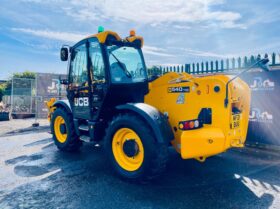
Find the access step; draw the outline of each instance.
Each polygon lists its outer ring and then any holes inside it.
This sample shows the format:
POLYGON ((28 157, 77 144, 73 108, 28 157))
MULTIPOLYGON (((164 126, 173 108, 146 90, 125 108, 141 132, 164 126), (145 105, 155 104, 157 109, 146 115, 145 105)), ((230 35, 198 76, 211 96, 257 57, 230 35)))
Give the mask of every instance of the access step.
POLYGON ((84 141, 82 142, 87 142, 87 143, 91 142, 91 140, 89 136, 83 135, 81 137, 80 135, 80 140, 84 141))
POLYGON ((79 130, 88 132, 89 130, 89 126, 87 125, 80 125, 79 128, 79 130))

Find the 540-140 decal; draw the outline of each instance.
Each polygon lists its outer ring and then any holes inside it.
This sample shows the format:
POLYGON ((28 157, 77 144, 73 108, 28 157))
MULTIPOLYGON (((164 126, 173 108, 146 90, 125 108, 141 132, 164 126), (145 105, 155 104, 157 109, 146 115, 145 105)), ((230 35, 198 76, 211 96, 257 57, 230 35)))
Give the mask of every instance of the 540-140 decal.
POLYGON ((190 92, 190 87, 186 86, 182 87, 178 86, 180 87, 168 87, 168 93, 186 93, 190 92))

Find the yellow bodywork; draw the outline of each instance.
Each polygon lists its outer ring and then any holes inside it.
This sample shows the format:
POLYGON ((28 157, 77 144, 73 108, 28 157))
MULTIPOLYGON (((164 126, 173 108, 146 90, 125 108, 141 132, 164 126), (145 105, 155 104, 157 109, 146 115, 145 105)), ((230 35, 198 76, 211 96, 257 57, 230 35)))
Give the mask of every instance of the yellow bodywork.
POLYGON ((55 104, 56 99, 55 98, 51 98, 49 101, 45 101, 45 105, 47 106, 48 110, 48 118, 49 122, 51 119, 51 115, 54 111, 56 107, 53 106, 54 102, 55 104))
POLYGON ((245 82, 238 78, 232 81, 229 85, 229 102, 227 107, 223 106, 226 93, 226 84, 232 76, 222 74, 199 77, 194 77, 186 73, 175 73, 171 72, 164 75, 149 84, 149 93, 145 98, 145 102, 155 107, 169 117, 169 121, 173 130, 175 138, 171 143, 183 159, 195 158, 201 161, 205 160, 206 157, 221 153, 232 147, 243 147, 246 139, 248 126, 250 99, 250 90, 248 86, 245 82), (180 130, 178 122, 197 119, 202 108, 212 108, 212 124, 203 124, 203 127, 193 130, 180 130), (235 107, 241 111, 240 115, 240 122, 239 127, 233 128, 233 114, 232 109, 235 107), (190 92, 178 93, 171 93, 169 89, 174 88, 182 89, 182 87, 188 87, 190 92), (218 93, 214 91, 214 86, 219 86, 220 90, 218 93))

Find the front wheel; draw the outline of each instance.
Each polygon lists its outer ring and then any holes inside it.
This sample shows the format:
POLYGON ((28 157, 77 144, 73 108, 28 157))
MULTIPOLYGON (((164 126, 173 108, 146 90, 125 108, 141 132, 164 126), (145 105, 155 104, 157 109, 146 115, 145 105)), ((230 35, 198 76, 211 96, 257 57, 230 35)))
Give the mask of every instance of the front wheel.
POLYGON ((112 121, 107 129, 105 139, 105 148, 111 163, 117 173, 122 177, 130 180, 144 182, 152 179, 156 177, 164 171, 167 161, 168 156, 167 145, 160 143, 158 143, 150 127, 139 117, 133 114, 124 114, 116 116, 112 121))
POLYGON ((54 112, 51 118, 51 129, 53 136, 54 143, 55 143, 58 148, 59 149, 63 151, 75 151, 79 150, 79 149, 82 144, 75 132, 75 130, 71 114, 66 112, 64 109, 58 108, 54 111, 54 112))

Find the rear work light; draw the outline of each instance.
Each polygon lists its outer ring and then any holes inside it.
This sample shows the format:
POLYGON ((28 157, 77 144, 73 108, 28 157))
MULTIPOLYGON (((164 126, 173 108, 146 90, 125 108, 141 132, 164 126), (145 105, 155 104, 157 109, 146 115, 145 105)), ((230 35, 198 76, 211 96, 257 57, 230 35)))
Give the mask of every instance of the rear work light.
POLYGON ((202 123, 202 122, 197 119, 194 120, 182 121, 179 122, 179 129, 182 130, 191 130, 199 128, 201 128, 203 124, 202 123))

